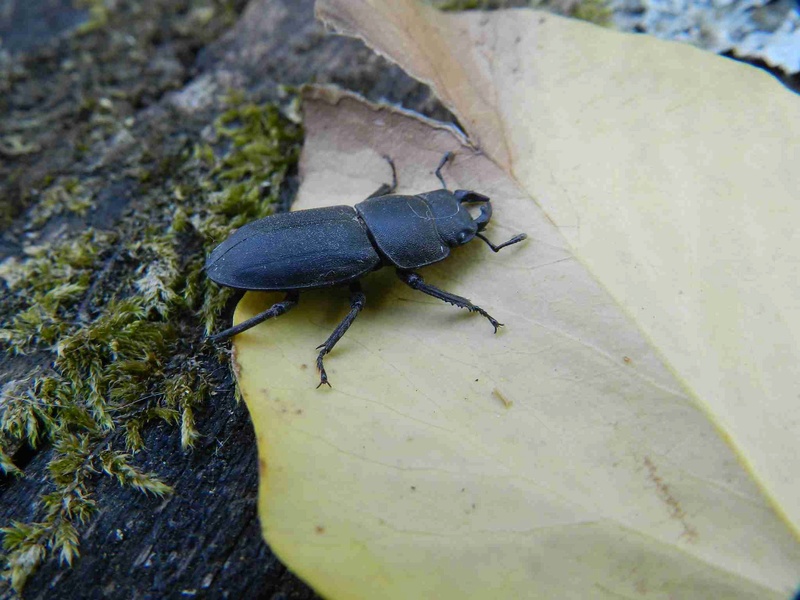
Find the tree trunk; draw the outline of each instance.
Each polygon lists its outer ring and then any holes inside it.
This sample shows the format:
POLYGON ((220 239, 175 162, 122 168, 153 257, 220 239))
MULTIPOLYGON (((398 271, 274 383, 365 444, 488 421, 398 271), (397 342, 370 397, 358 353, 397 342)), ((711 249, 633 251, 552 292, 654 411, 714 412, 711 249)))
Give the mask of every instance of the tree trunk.
MULTIPOLYGON (((91 227, 112 231, 124 216, 134 214, 146 193, 142 177, 131 177, 144 164, 151 166, 177 148, 202 141, 209 126, 224 109, 230 89, 242 90, 258 103, 277 100, 280 84, 297 85, 309 81, 337 83, 375 100, 389 100, 438 118, 451 118, 425 88, 354 40, 326 35, 314 19, 312 0, 239 0, 198 4, 183 0, 120 2, 109 11, 92 13, 73 6, 72 0, 13 0, 0 15, 0 184, 0 259, 22 255, 23 247, 91 227), (87 214, 57 213, 40 227, 32 223, 40 189, 55 175, 95 185, 96 207, 87 214), (126 134, 103 129, 104 114, 129 124, 126 134), (210 21, 203 11, 210 5, 215 11, 210 21)), ((147 496, 99 474, 95 479, 98 512, 78 528, 81 555, 70 568, 50 556, 29 579, 24 591, 25 598, 313 598, 315 593, 283 567, 262 540, 256 510, 258 475, 256 445, 246 407, 235 400, 231 376, 212 353, 198 359, 221 375, 209 401, 195 415, 201 437, 192 451, 182 451, 180 427, 153 424, 143 430, 145 449, 135 455, 136 466, 170 484, 176 492, 163 499, 147 496)), ((14 462, 25 470, 25 478, 0 478, 0 526, 41 518, 40 496, 53 490, 45 476, 53 448, 12 447, 14 462)), ((26 356, 1 358, 0 385, 52 362, 52 354, 45 351, 26 356)), ((14 592, 4 583, 0 595, 13 598, 14 592)), ((183 252, 198 252, 189 244, 183 252)))

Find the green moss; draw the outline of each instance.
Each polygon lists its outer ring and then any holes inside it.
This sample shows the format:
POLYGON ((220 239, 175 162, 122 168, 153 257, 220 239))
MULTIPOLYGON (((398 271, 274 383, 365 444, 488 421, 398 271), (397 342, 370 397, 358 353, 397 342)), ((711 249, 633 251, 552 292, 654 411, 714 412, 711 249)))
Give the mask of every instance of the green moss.
POLYGON ((183 448, 191 448, 199 437, 195 424, 194 410, 199 406, 201 400, 207 397, 210 391, 210 386, 205 376, 196 365, 168 380, 165 386, 165 404, 172 408, 175 415, 180 415, 181 427, 181 444, 183 448))
POLYGON ((23 354, 39 345, 50 345, 70 330, 68 313, 85 294, 89 287, 92 271, 96 269, 100 248, 110 243, 114 235, 90 230, 71 239, 56 245, 28 248, 29 258, 20 263, 16 258, 7 259, 0 267, 0 275, 16 299, 17 310, 11 319, 0 325, 0 339, 14 354, 23 354))
POLYGON ((33 208, 30 220, 31 226, 40 227, 53 217, 61 214, 68 213, 83 215, 94 205, 91 200, 81 187, 78 181, 73 178, 67 178, 60 184, 50 185, 42 194, 42 200, 33 208))
MULTIPOLYGON (((202 214, 188 214, 188 219, 203 237, 205 249, 209 251, 226 237, 229 231, 255 219, 269 215, 278 197, 280 186, 288 172, 298 162, 303 133, 301 127, 287 119, 275 105, 259 106, 243 102, 240 97, 232 96, 228 101, 237 103, 217 119, 216 130, 219 137, 232 143, 230 151, 218 159, 208 145, 198 145, 192 154, 203 164, 213 164, 211 171, 213 180, 225 186, 209 190, 207 203, 202 214)), ((192 301, 202 297, 201 313, 207 334, 215 329, 217 318, 234 292, 228 288, 221 288, 200 274, 202 263, 198 260, 189 269, 187 292, 192 301)))
POLYGON ((89 13, 89 17, 87 21, 80 25, 77 29, 77 35, 85 35, 94 32, 103 28, 108 24, 110 12, 104 0, 75 0, 74 4, 78 8, 88 9, 89 13))
MULTIPOLYGON (((69 565, 79 553, 79 528, 103 501, 95 496, 96 479, 103 475, 148 494, 165 495, 172 489, 155 474, 141 472, 134 464, 134 454, 145 450, 144 431, 151 422, 165 422, 180 428, 181 445, 189 450, 199 437, 195 416, 209 395, 213 383, 199 356, 215 356, 196 323, 204 323, 206 333, 213 330, 230 294, 209 281, 202 272, 204 256, 234 228, 271 212, 288 171, 297 163, 303 129, 283 116, 276 106, 246 103, 241 95, 217 121, 217 142, 155 160, 148 183, 156 187, 119 233, 89 230, 57 243, 28 248, 26 259, 6 259, 0 270, 9 292, 4 299, 7 317, 0 327, 0 340, 10 354, 51 353, 51 365, 4 386, 0 398, 0 469, 19 478, 25 475, 13 462, 14 449, 25 443, 35 448, 50 444, 54 452, 48 467, 49 490, 40 500, 39 517, 32 522, 13 522, 4 527, 5 576, 18 591, 44 558, 53 554, 69 565), (189 240, 199 246, 184 259, 181 250, 189 240)), ((39 225, 70 207, 70 198, 92 199, 74 179, 54 182, 31 212, 39 225)))
POLYGON ((608 0, 583 0, 569 13, 575 18, 591 22, 603 26, 609 26, 611 23, 611 19, 613 12, 608 3, 608 0))
POLYGON ((41 146, 37 142, 27 140, 20 135, 10 135, 0 138, 0 154, 9 157, 19 157, 37 153, 41 150, 41 146))

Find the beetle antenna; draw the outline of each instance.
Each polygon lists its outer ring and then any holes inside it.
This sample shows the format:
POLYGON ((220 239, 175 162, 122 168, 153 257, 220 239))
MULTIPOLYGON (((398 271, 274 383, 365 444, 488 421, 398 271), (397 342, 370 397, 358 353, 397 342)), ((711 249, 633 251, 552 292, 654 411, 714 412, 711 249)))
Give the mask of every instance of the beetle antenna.
POLYGON ((439 179, 442 184, 442 188, 446 190, 447 186, 443 177, 441 173, 441 170, 447 162, 453 155, 449 150, 443 157, 440 162, 435 172, 436 177, 439 179))

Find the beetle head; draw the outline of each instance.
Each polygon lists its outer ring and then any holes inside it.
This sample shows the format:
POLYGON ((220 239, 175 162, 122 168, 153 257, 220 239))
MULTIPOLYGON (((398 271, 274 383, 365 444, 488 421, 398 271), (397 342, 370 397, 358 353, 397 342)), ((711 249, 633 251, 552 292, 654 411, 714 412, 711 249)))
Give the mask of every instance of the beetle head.
POLYGON ((448 246, 453 247, 465 244, 472 240, 478 232, 485 228, 491 217, 491 206, 489 198, 475 192, 464 190, 458 190, 454 192, 446 190, 439 190, 422 194, 430 208, 436 223, 437 230, 442 239, 448 246), (465 205, 472 203, 482 203, 479 217, 473 218, 465 205))

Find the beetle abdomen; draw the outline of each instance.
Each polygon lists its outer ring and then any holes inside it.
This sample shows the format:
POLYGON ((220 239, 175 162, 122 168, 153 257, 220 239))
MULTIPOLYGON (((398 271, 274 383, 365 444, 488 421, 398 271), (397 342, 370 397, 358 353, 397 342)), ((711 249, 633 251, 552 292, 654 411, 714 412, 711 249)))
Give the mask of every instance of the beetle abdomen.
POLYGON ((365 226, 353 208, 348 206, 335 206, 273 215, 247 224, 238 229, 211 253, 206 263, 206 270, 209 277, 218 284, 235 288, 253 290, 281 290, 323 287, 353 280, 375 268, 381 261, 369 239, 365 226))
POLYGON ((436 222, 430 208, 421 196, 387 195, 371 198, 358 204, 355 208, 364 220, 379 250, 397 267, 404 269, 419 268, 442 260, 449 255, 449 248, 442 240, 437 230, 436 222))

